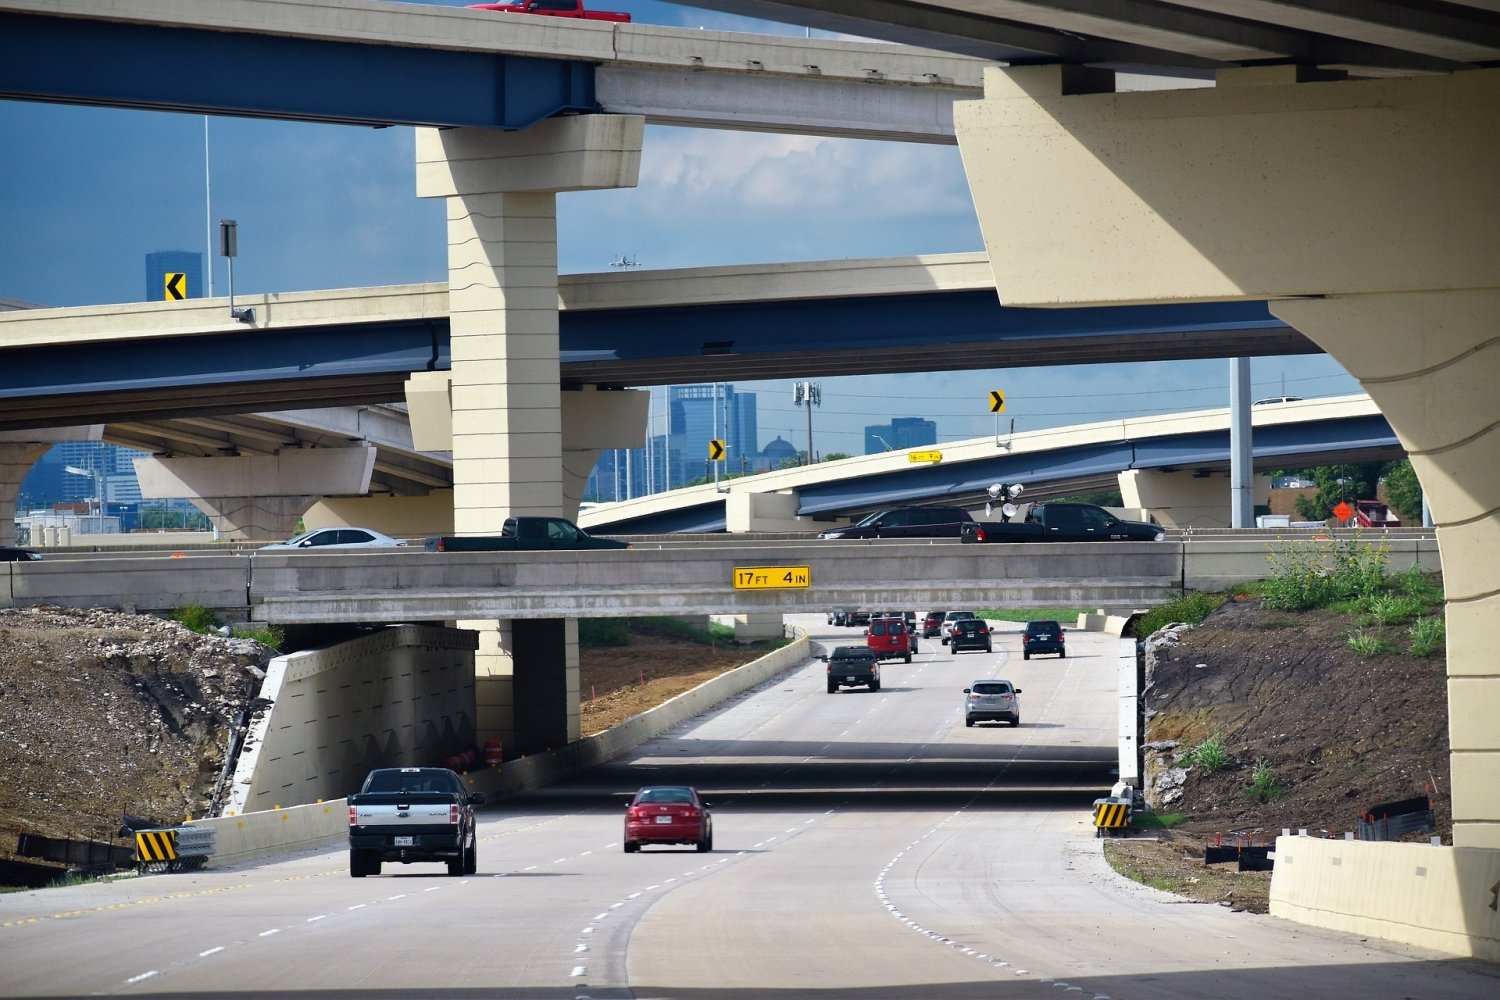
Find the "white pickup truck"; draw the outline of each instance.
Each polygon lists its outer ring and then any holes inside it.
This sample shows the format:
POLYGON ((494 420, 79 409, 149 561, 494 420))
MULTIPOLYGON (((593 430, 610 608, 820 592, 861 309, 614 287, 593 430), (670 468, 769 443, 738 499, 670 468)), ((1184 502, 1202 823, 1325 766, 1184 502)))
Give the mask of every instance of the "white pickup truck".
POLYGON ((485 802, 484 793, 469 793, 460 775, 446 768, 403 767, 371 770, 359 792, 348 796, 349 824, 350 874, 354 878, 380 874, 382 862, 445 862, 450 877, 477 872, 477 854, 474 807, 485 802))

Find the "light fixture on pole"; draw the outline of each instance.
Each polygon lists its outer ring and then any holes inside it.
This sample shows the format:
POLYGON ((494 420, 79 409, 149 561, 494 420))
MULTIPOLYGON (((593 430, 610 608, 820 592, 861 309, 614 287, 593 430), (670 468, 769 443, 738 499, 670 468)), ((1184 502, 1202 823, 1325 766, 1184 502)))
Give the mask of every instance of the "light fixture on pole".
POLYGON ((820 384, 816 382, 805 381, 794 383, 793 389, 794 405, 807 407, 807 434, 808 438, 807 459, 806 465, 813 465, 814 457, 812 427, 812 408, 821 404, 821 395, 820 384))
POLYGON ((231 318, 246 323, 254 323, 254 308, 245 308, 237 309, 234 304, 234 259, 237 255, 237 221, 230 219, 220 220, 220 254, 228 259, 229 296, 231 318))

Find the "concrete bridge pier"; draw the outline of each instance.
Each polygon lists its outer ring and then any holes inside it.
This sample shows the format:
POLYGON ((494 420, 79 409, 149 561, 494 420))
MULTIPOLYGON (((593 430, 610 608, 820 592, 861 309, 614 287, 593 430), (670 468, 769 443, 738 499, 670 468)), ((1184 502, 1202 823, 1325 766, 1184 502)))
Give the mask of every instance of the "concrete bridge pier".
MULTIPOLYGON (((1447 658, 1452 766, 1453 856, 1432 855, 1436 865, 1500 851, 1500 671, 1489 633, 1500 607, 1500 354, 1495 330, 1500 323, 1500 192, 1492 167, 1500 156, 1500 69, 1361 81, 1282 65, 1220 71, 1215 88, 1116 94, 1108 72, 1053 66, 986 70, 984 100, 955 105, 956 130, 1001 299, 1013 307, 1271 299, 1274 312, 1316 342, 1359 378, 1407 447, 1438 525, 1447 597, 1447 658)), ((1500 949, 1486 885, 1465 884, 1458 900, 1433 901, 1430 911, 1475 953, 1500 949)), ((1323 896, 1300 874, 1285 874, 1314 898, 1303 913, 1331 912, 1350 898, 1332 872, 1319 875, 1323 896)))
POLYGON ((16 507, 21 484, 33 466, 54 444, 64 441, 99 441, 102 437, 103 424, 40 430, 0 432, 0 545, 8 546, 16 544, 16 507))
POLYGON ((287 450, 271 455, 192 457, 149 457, 134 460, 143 499, 191 497, 194 505, 207 514, 222 536, 230 539, 283 540, 293 534, 300 516, 322 495, 362 495, 368 492, 377 450, 367 444, 344 448, 315 448, 287 450))
MULTIPOLYGON (((454 474, 454 529, 457 534, 496 534, 507 514, 576 515, 578 495, 596 456, 565 470, 564 410, 559 368, 556 200, 558 192, 633 186, 637 183, 644 121, 636 116, 576 116, 550 119, 518 133, 471 129, 417 131, 417 194, 447 199, 451 368, 447 389, 454 474)), ((475 667, 479 739, 497 738, 520 754, 555 747, 579 737, 576 623, 561 620, 461 622, 481 633, 475 667)), ((434 381, 417 379, 412 385, 428 391, 411 402, 415 418, 443 410, 434 381)), ((431 441, 414 428, 414 440, 431 441)))

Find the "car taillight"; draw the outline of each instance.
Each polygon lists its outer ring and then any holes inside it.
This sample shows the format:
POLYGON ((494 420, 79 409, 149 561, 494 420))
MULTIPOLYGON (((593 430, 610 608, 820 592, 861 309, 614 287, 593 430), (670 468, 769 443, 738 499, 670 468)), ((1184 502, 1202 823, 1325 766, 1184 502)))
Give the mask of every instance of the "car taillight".
POLYGON ((358 826, 357 817, 357 807, 353 805, 349 805, 349 826, 358 826))
POLYGON ((981 695, 972 693, 968 695, 968 700, 972 701, 976 701, 980 700, 981 695))
POLYGON ((452 804, 450 807, 449 822, 456 825, 459 821, 460 810, 458 804, 452 804))

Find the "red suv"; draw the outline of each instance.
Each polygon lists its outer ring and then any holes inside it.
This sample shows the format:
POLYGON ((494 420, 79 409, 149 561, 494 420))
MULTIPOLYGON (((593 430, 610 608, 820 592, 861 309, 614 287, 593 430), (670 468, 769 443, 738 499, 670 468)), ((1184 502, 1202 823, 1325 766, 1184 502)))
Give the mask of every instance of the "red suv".
POLYGON ((917 652, 917 638, 901 616, 887 618, 872 618, 866 631, 867 645, 880 659, 904 658, 905 662, 911 663, 913 653, 917 652))
POLYGON ((922 633, 923 637, 939 636, 941 632, 941 626, 946 614, 945 610, 928 611, 923 621, 922 633))

